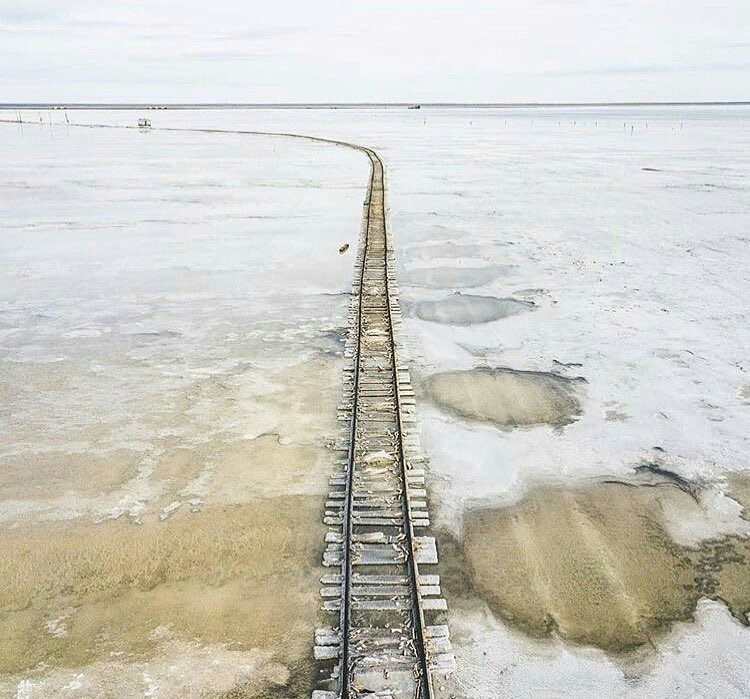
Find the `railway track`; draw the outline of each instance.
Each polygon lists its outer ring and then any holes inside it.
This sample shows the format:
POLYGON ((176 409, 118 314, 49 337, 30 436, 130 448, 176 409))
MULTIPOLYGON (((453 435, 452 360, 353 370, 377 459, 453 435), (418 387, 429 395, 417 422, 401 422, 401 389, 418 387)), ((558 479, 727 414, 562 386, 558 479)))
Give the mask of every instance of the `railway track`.
MULTIPOLYGON (((335 447, 342 456, 340 472, 331 477, 324 521, 329 527, 322 564, 330 571, 322 577, 323 610, 334 615, 335 623, 315 631, 315 658, 323 663, 321 689, 313 690, 311 699, 450 699, 454 662, 446 621, 447 604, 441 596, 439 576, 421 569, 438 563, 435 539, 427 534, 430 524, 425 485, 425 459, 415 427, 415 397, 400 340, 401 315, 394 272, 393 250, 386 223, 384 167, 376 151, 348 142, 298 134, 234 129, 155 127, 153 131, 231 134, 293 138, 354 149, 370 158, 371 171, 349 312, 350 330, 345 349, 344 393, 339 415, 345 430, 335 447)), ((99 129, 136 129, 131 125, 68 123, 68 127, 99 129)))
POLYGON ((322 564, 332 571, 322 577, 323 609, 337 616, 337 624, 315 631, 315 658, 331 665, 323 671, 327 688, 313 691, 313 699, 346 699, 363 696, 381 699, 430 699, 451 696, 445 685, 454 665, 445 617, 447 604, 441 596, 439 576, 422 570, 438 562, 435 538, 426 535, 430 524, 426 498, 424 458, 415 428, 415 398, 407 368, 400 356, 400 312, 393 269, 393 253, 386 223, 383 163, 373 150, 360 148, 370 158, 371 172, 350 308, 350 332, 344 354, 350 363, 345 367, 344 392, 339 418, 347 427, 337 447, 343 452, 342 471, 331 478, 324 522, 329 526, 322 564))

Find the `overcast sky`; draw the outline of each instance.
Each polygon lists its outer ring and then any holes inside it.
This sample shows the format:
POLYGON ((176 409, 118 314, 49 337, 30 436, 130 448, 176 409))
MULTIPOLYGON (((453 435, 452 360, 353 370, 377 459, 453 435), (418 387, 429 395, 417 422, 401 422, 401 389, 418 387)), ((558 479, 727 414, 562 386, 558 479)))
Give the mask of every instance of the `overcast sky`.
POLYGON ((354 0, 161 0, 108 2, 104 0, 0 0, 0 101, 214 101, 273 102, 372 101, 552 101, 743 100, 750 98, 750 0, 379 0, 373 3, 354 0))

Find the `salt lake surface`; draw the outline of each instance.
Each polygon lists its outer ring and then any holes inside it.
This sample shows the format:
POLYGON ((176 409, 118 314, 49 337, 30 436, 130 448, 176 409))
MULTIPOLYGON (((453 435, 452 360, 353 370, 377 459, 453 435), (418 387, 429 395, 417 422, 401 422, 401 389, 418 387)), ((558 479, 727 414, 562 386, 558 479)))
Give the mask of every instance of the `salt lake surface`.
MULTIPOLYGON (((289 131, 355 141, 376 149, 384 159, 413 374, 420 383, 420 428, 432 465, 432 508, 438 524, 460 687, 465 696, 743 697, 750 693, 745 558, 750 381, 748 374, 750 108, 555 109, 551 110, 166 111, 151 114, 153 125, 289 131), (527 415, 545 402, 544 381, 529 394, 527 377, 550 375, 555 385, 569 381, 576 407, 564 421, 527 415), (473 378, 502 376, 503 400, 524 406, 525 421, 506 421, 507 404, 466 401, 473 378), (712 564, 722 569, 695 592, 673 594, 664 582, 704 575, 712 564), (592 623, 594 602, 611 623, 592 623), (435 381, 453 404, 435 399, 435 381), (520 574, 529 594, 516 594, 520 574)), ((364 157, 335 147, 240 135, 85 130, 61 125, 2 125, 2 343, 1 568, 28 561, 3 593, 5 691, 11 696, 47 696, 70 685, 79 696, 98 696, 109 681, 119 696, 176 696, 242 686, 246 696, 265 696, 271 686, 292 696, 305 682, 315 606, 321 492, 331 461, 325 445, 334 428, 340 345, 353 255, 338 256, 338 245, 356 241, 368 168, 364 157), (292 605, 295 633, 274 632, 272 618, 292 605), (251 530, 240 551, 210 545, 251 530), (154 564, 185 539, 196 544, 161 567, 154 564), (287 533, 281 544, 271 540, 273 517, 287 533), (194 672, 169 670, 187 656, 194 672), (244 599, 238 620, 229 612, 244 599)), ((141 113, 70 112, 71 121, 133 125, 141 113)))

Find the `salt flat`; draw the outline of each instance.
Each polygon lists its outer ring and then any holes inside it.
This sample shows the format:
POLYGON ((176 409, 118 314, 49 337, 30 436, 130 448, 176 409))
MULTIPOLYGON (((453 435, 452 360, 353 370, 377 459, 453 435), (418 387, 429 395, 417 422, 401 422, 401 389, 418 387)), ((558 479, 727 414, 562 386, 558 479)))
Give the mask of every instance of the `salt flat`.
MULTIPOLYGON (((506 110, 155 112, 153 126, 203 126, 297 132, 355 141, 379 150, 387 168, 391 227, 400 264, 401 296, 412 346, 411 367, 424 389, 418 399, 422 439, 432 461, 433 512, 458 556, 465 543, 467 513, 486 512, 490 520, 514 505, 527 510, 544 489, 564 489, 567 515, 595 545, 594 574, 606 570, 605 600, 622 614, 629 576, 606 527, 586 524, 595 505, 605 523, 612 512, 601 499, 590 505, 572 491, 616 479, 638 489, 634 468, 652 463, 697 485, 698 499, 682 503, 673 484, 656 485, 659 541, 694 547, 722 535, 747 536, 742 489, 732 479, 746 468, 750 422, 748 365, 750 108, 644 108, 506 110), (431 376, 480 368, 553 373, 576 381, 580 415, 571 423, 514 427, 458 416, 429 399, 431 376), (439 304, 457 293, 518 301, 532 310, 466 325, 419 317, 420 304, 439 304)), ((269 372, 308 377, 310 391, 329 386, 329 410, 335 405, 335 362, 321 369, 331 332, 345 323, 345 300, 333 295, 347 290, 352 259, 319 253, 356 237, 367 169, 358 156, 339 149, 239 136, 85 131, 3 125, 1 147, 12 168, 4 173, 3 200, 13 204, 3 219, 4 390, 15 408, 3 416, 7 465, 18 472, 31 454, 58 452, 117 457, 119 477, 96 465, 104 481, 91 484, 87 465, 70 463, 58 494, 11 492, 0 508, 6 523, 69 518, 141 517, 140 502, 154 519, 180 495, 140 459, 131 473, 127 449, 146 454, 155 434, 167 443, 213 440, 210 454, 226 441, 257 437, 308 420, 289 441, 321 446, 329 424, 312 399, 300 406, 290 378, 288 399, 264 385, 269 372), (229 401, 211 378, 219 374, 234 392, 229 401), (172 400, 167 416, 155 414, 166 395, 172 400), (65 482, 81 484, 66 496, 65 482)), ((537 638, 490 610, 484 590, 449 596, 460 683, 467 696, 742 697, 750 692, 746 658, 750 635, 719 601, 699 601, 695 622, 667 621, 661 632, 624 654, 598 648, 595 640, 568 642, 554 594, 532 611, 548 615, 550 634, 537 638)), ((214 459, 211 474, 198 467, 190 483, 201 502, 227 502, 232 488, 218 486, 226 459, 214 459)), ((275 494, 315 495, 325 475, 325 450, 315 454, 317 477, 281 477, 275 494)), ((535 591, 567 584, 527 547, 519 550, 536 563, 535 591)), ((73 121, 133 124, 139 115, 125 112, 69 113, 73 121)), ((269 490, 270 475, 246 484, 247 497, 269 490)), ((626 620, 639 625, 638 594, 626 620)), ((637 552, 642 566, 651 560, 647 546, 637 552)), ((46 484, 55 465, 42 460, 46 484)), ((311 507, 306 526, 318 526, 311 507)), ((189 503, 172 516, 188 517, 189 503)))
POLYGON ((4 696, 119 696, 197 697, 241 687, 246 694, 279 685, 295 692, 307 691, 313 666, 307 660, 317 609, 318 548, 324 529, 319 515, 330 466, 328 443, 335 434, 341 351, 353 257, 337 252, 344 241, 356 245, 368 168, 350 152, 291 142, 73 130, 64 133, 2 125, 0 147, 3 159, 0 306, 2 409, 0 463, 0 608, 0 693, 4 696))

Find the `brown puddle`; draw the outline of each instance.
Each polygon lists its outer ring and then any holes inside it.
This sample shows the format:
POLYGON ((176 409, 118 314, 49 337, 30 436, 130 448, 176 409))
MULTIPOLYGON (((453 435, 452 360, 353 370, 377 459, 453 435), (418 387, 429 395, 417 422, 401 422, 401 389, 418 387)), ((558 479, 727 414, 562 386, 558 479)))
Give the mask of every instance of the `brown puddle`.
POLYGON ((489 422, 498 426, 516 426, 546 424, 561 426, 573 422, 582 410, 575 389, 586 380, 579 378, 569 378, 551 373, 513 370, 505 368, 480 368, 466 371, 454 371, 435 374, 427 379, 426 388, 429 398, 441 408, 462 418, 484 422, 489 422))
POLYGON ((463 545, 455 551, 465 564, 461 571, 454 566, 443 582, 460 599, 471 586, 499 618, 533 636, 542 637, 555 632, 568 641, 594 646, 616 653, 652 643, 655 635, 668 629, 674 621, 691 619, 699 598, 723 599, 734 616, 746 625, 750 602, 750 540, 728 536, 691 549, 677 545, 667 531, 661 508, 667 501, 689 513, 700 507, 692 494, 663 479, 644 477, 640 483, 605 482, 582 488, 538 488, 516 505, 507 508, 474 510, 466 514, 463 545))
POLYGON ((152 657, 158 648, 160 629, 168 629, 170 637, 217 644, 232 650, 260 649, 270 654, 274 662, 288 667, 296 683, 311 683, 313 668, 307 660, 318 608, 317 583, 323 527, 320 522, 321 497, 311 496, 269 498, 235 506, 211 507, 197 513, 178 513, 167 522, 149 522, 137 527, 123 518, 99 524, 59 523, 0 531, 0 673, 20 673, 44 664, 51 667, 82 666, 111 658, 129 661, 152 657))

